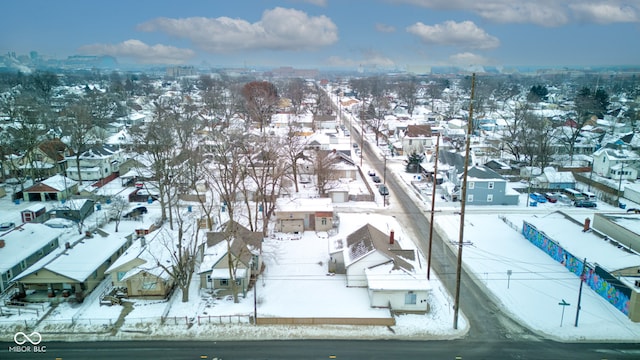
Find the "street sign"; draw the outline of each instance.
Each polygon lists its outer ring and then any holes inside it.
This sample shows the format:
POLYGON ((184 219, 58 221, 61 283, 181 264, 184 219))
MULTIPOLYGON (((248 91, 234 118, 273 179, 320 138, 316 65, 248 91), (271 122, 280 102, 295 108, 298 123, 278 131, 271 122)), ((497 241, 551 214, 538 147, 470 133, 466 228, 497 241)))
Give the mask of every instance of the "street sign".
POLYGON ((567 306, 571 305, 568 303, 563 299, 557 304, 561 306, 562 306, 562 311, 560 327, 562 327, 563 321, 564 313, 566 306, 567 306))

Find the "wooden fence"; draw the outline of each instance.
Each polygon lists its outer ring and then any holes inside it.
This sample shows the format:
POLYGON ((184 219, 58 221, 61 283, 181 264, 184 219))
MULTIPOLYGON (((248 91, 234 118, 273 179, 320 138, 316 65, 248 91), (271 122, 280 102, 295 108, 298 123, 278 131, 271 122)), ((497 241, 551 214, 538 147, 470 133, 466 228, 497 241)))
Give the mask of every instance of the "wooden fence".
POLYGON ((329 317, 323 318, 294 318, 280 317, 276 318, 258 317, 257 321, 257 325, 346 325, 369 326, 395 326, 395 318, 333 318, 329 317))

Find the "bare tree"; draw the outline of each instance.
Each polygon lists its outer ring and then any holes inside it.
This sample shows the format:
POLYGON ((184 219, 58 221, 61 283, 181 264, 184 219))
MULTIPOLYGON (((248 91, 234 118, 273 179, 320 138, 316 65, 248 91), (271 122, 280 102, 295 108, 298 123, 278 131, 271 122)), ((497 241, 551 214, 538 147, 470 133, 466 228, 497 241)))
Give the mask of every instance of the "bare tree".
MULTIPOLYGON (((269 221, 276 208, 276 200, 279 195, 282 182, 286 172, 288 169, 281 160, 281 154, 282 144, 278 138, 269 136, 261 136, 255 140, 255 147, 260 150, 252 156, 247 156, 248 164, 248 177, 254 181, 256 188, 254 206, 253 211, 256 215, 252 229, 258 229, 260 220, 263 234, 266 237, 269 221)), ((252 213, 251 209, 248 209, 250 214, 252 213)), ((245 195, 245 199, 249 198, 245 195)))
MULTIPOLYGON (((237 196, 241 193, 243 184, 247 175, 245 156, 245 142, 246 138, 244 134, 240 132, 235 132, 228 129, 215 134, 214 145, 209 149, 213 156, 213 160, 208 169, 209 173, 206 178, 211 181, 210 186, 215 189, 222 204, 223 209, 227 212, 229 222, 235 222, 237 217, 236 210, 237 196)), ((232 289, 234 296, 234 302, 238 302, 236 278, 236 270, 238 265, 234 260, 232 256, 228 256, 228 261, 229 275, 232 282, 232 289)), ((230 226, 226 238, 228 254, 231 254, 232 241, 237 237, 237 226, 230 226)))
POLYGON ((304 80, 299 78, 293 78, 288 81, 286 85, 285 94, 291 101, 291 107, 295 115, 301 114, 305 109, 305 101, 308 97, 309 89, 304 80))
POLYGON ((396 91, 399 99, 403 101, 406 106, 408 112, 411 117, 417 103, 418 91, 418 81, 412 77, 405 80, 398 83, 396 91))
MULTIPOLYGON (((155 104, 154 119, 143 127, 135 127, 131 129, 131 134, 137 145, 137 150, 150 161, 155 183, 158 187, 160 206, 161 204, 161 220, 164 221, 168 219, 168 210, 172 202, 172 192, 173 178, 175 174, 175 170, 172 165, 179 152, 174 129, 175 123, 172 118, 169 110, 161 101, 155 104)), ((173 225, 173 220, 169 217, 171 228, 173 225)))
POLYGON ((7 138, 2 140, 5 144, 5 153, 14 156, 18 155, 22 158, 20 162, 14 158, 6 162, 13 171, 14 176, 23 184, 27 177, 38 178, 39 176, 35 153, 39 144, 46 139, 47 130, 43 118, 44 113, 41 109, 40 105, 34 97, 29 94, 18 94, 14 96, 8 96, 3 103, 3 110, 8 116, 13 125, 5 128, 7 138))
POLYGON ((89 104, 85 101, 80 100, 68 106, 65 110, 66 120, 63 132, 68 140, 67 145, 73 150, 75 159, 78 179, 79 184, 82 185, 82 176, 80 158, 84 152, 88 150, 90 146, 96 142, 92 132, 95 125, 95 121, 89 104))
POLYGON ((118 195, 119 196, 114 196, 111 200, 109 211, 110 211, 109 215, 111 219, 115 222, 115 232, 118 232, 120 223, 122 219, 122 216, 125 211, 130 208, 130 204, 126 198, 122 196, 118 195))
POLYGON ((274 114, 279 100, 277 88, 272 83, 264 81, 254 81, 244 85, 242 89, 242 94, 245 100, 245 106, 252 121, 260 123, 259 124, 260 131, 263 132, 265 125, 269 123, 273 114, 274 114))
POLYGON ((291 169, 292 179, 294 184, 296 193, 299 192, 298 177, 298 161, 305 159, 304 150, 307 146, 307 142, 305 138, 298 135, 297 127, 296 129, 293 124, 289 124, 288 131, 284 139, 283 147, 282 149, 288 165, 291 169))
POLYGON ((329 190, 336 186, 336 182, 339 180, 337 171, 336 170, 336 166, 340 161, 339 155, 334 151, 328 151, 318 150, 315 155, 315 173, 317 180, 317 185, 320 196, 325 196, 329 190))
POLYGON ((165 227, 161 230, 163 238, 163 243, 170 255, 170 264, 166 264, 158 259, 156 259, 156 265, 164 270, 172 279, 174 283, 182 292, 182 302, 189 302, 189 290, 191 282, 198 260, 198 252, 202 243, 199 230, 195 220, 188 217, 184 218, 181 214, 177 214, 177 232, 168 231, 165 227))

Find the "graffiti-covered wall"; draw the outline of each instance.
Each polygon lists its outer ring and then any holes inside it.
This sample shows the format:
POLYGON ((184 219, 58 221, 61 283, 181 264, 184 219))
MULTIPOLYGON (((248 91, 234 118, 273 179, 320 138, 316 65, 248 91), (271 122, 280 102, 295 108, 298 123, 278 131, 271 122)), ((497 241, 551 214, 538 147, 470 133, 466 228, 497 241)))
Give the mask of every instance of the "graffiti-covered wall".
POLYGON ((585 283, 619 310, 629 317, 629 307, 632 290, 600 267, 591 265, 583 260, 577 258, 563 248, 555 241, 539 230, 533 225, 524 221, 522 232, 526 239, 563 265, 573 273, 578 276, 582 276, 584 266, 584 278, 585 283))

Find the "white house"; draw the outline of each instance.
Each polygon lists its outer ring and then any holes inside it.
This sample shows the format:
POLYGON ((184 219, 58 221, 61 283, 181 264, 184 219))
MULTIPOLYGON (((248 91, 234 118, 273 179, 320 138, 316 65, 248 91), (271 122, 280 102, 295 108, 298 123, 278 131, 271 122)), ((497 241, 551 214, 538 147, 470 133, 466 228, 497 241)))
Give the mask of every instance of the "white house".
POLYGON ((370 300, 370 307, 389 307, 392 311, 409 312, 426 312, 428 308, 428 298, 431 288, 426 278, 426 271, 417 259, 417 255, 414 249, 403 249, 393 230, 386 234, 371 224, 367 224, 347 236, 346 240, 340 240, 330 243, 330 254, 329 271, 335 273, 346 274, 346 282, 348 287, 367 287, 370 300))
POLYGON ((422 153, 427 149, 432 147, 433 143, 433 139, 430 125, 408 125, 403 137, 402 138, 402 149, 404 154, 418 153, 418 154, 422 153))
POLYGON ((116 145, 106 145, 96 146, 82 153, 77 160, 75 156, 70 156, 66 158, 68 163, 67 172, 68 177, 75 180, 79 180, 77 163, 80 163, 80 175, 83 180, 98 180, 103 179, 119 171, 119 166, 123 161, 122 151, 116 145))
POLYGON ((633 180, 637 179, 638 172, 637 168, 640 163, 640 156, 636 153, 632 151, 623 149, 602 148, 593 153, 593 172, 600 176, 601 176, 613 179, 626 179, 633 180))

